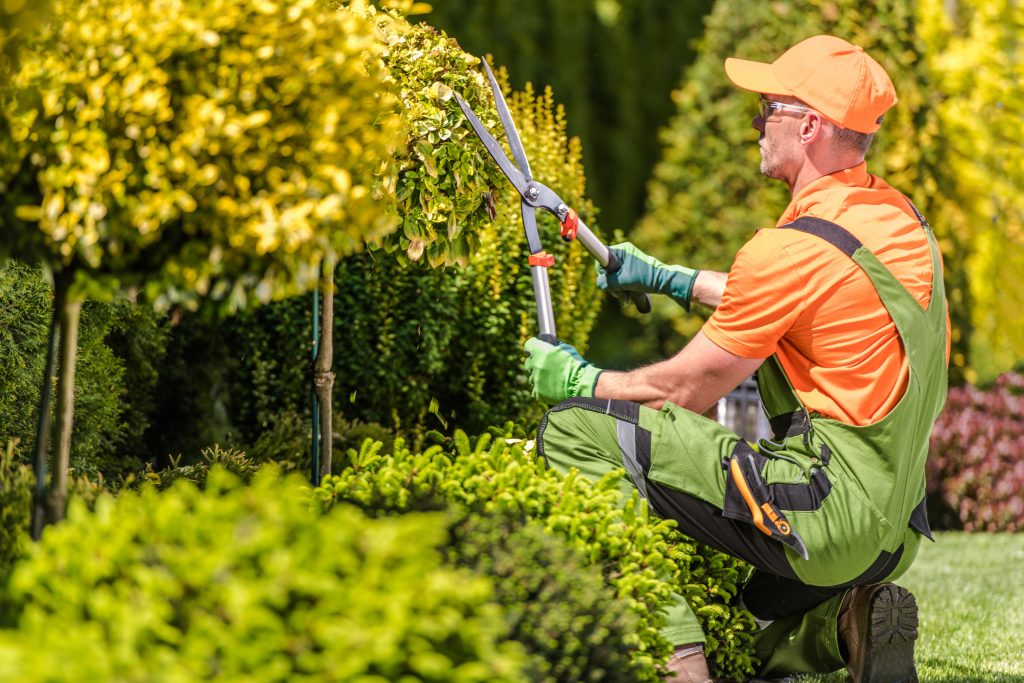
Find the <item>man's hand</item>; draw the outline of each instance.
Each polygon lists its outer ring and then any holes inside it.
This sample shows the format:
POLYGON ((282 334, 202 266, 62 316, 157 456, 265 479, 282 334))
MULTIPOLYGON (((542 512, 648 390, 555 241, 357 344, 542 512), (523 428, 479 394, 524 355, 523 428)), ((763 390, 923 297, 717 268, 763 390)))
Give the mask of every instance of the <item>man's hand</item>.
POLYGON ((699 271, 682 266, 665 264, 646 254, 629 242, 611 246, 623 263, 618 271, 610 274, 601 266, 597 264, 597 284, 600 289, 613 292, 627 290, 667 295, 689 311, 693 285, 699 271))
POLYGON ((525 344, 525 349, 528 355, 524 365, 530 374, 530 379, 533 385, 533 396, 546 403, 553 404, 571 397, 592 397, 599 376, 602 370, 584 360, 574 347, 563 342, 554 345, 537 338, 530 338, 525 344))

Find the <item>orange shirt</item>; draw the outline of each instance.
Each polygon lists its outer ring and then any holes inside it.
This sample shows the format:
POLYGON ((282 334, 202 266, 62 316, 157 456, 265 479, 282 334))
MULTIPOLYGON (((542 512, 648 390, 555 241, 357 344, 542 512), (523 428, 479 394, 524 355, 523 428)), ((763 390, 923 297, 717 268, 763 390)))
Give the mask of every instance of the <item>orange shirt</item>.
MULTIPOLYGON (((845 254, 821 238, 795 230, 764 229, 757 232, 738 252, 729 274, 722 302, 702 329, 709 339, 724 350, 745 358, 765 358, 776 353, 801 402, 809 410, 855 425, 870 424, 885 416, 903 394, 909 374, 907 359, 893 322, 866 274, 845 254)), ((931 298, 932 265, 926 235, 904 196, 867 170, 865 163, 812 181, 795 196, 776 225, 786 225, 801 216, 813 216, 837 223, 855 236, 898 278, 924 309, 931 298)))

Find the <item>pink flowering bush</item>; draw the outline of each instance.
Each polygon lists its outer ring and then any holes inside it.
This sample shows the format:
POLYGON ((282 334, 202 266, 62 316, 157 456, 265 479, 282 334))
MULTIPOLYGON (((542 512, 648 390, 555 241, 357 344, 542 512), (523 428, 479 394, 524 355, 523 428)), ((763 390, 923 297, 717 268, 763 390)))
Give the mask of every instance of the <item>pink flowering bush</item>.
POLYGON ((928 492, 934 501, 950 508, 965 531, 1024 531, 1024 373, 1008 373, 999 377, 992 388, 980 389, 969 385, 950 390, 947 404, 933 431, 928 466, 928 492))

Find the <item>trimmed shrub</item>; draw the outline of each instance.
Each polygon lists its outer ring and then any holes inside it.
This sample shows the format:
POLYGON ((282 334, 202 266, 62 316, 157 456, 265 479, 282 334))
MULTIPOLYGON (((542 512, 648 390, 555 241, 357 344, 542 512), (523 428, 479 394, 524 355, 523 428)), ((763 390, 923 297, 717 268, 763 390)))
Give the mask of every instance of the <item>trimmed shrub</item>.
MULTIPOLYGON (((756 668, 751 645, 754 626, 752 616, 733 602, 746 570, 744 563, 699 545, 673 531, 674 523, 649 517, 646 505, 636 496, 623 501, 615 473, 594 484, 575 473, 563 478, 533 455, 533 442, 517 437, 511 424, 495 438, 488 433, 473 441, 458 429, 446 448, 436 444, 420 452, 412 452, 400 438, 391 453, 384 453, 380 444, 369 441, 347 453, 347 466, 339 475, 327 477, 313 495, 326 510, 338 502, 352 502, 368 510, 399 512, 412 509, 429 509, 443 501, 461 504, 476 512, 507 513, 531 518, 581 551, 589 564, 599 567, 620 601, 638 618, 637 630, 623 637, 622 649, 629 653, 634 680, 659 681, 672 646, 659 633, 672 590, 688 598, 708 635, 708 657, 717 676, 743 679, 756 668)), ((572 642, 559 644, 547 654, 550 662, 560 660, 559 647, 568 647, 572 642)))
POLYGON ((640 672, 626 644, 640 621, 606 584, 599 568, 587 562, 578 550, 567 545, 564 540, 547 532, 542 525, 519 513, 476 514, 464 510, 451 528, 452 541, 446 552, 449 561, 491 578, 495 586, 495 600, 502 606, 510 638, 521 643, 532 657, 529 673, 532 681, 635 681, 640 672))
POLYGON ((954 526, 969 531, 1024 531, 1024 458, 1024 374, 1008 373, 999 377, 992 388, 981 389, 968 385, 950 390, 945 410, 937 421, 931 437, 931 448, 928 464, 928 491, 931 498, 936 526, 954 526))
POLYGON ((93 513, 73 501, 66 522, 50 528, 10 578, 8 617, 18 630, 0 630, 0 666, 7 681, 52 681, 111 680, 147 682, 211 680, 311 681, 523 681, 525 659, 518 644, 504 640, 507 630, 488 579, 443 564, 447 517, 440 513, 407 515, 397 519, 369 519, 351 507, 341 506, 323 515, 310 510, 297 478, 280 479, 273 467, 261 473, 247 486, 217 467, 210 474, 205 492, 184 481, 161 493, 149 487, 140 492, 100 497, 93 513))
POLYGON ((311 289, 317 281, 321 257, 349 253, 393 230, 396 221, 380 209, 380 200, 393 191, 393 177, 382 166, 402 139, 393 96, 378 65, 382 38, 372 23, 355 11, 326 12, 317 0, 253 4, 239 0, 171 0, 164 6, 138 0, 53 1, 54 19, 41 24, 19 55, 20 63, 0 94, 2 251, 77 275, 75 295, 98 296, 137 288, 158 305, 196 305, 201 298, 218 301, 230 309, 311 289))

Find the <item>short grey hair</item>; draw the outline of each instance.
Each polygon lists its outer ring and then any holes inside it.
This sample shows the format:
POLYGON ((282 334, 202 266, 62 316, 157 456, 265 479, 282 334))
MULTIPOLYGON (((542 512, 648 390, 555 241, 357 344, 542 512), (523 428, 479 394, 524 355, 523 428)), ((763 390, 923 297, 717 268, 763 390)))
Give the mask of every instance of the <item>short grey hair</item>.
POLYGON ((836 146, 844 150, 855 151, 865 156, 873 141, 874 137, 873 133, 864 133, 841 127, 829 121, 832 126, 834 133, 834 138, 836 146))
MULTIPOLYGON (((874 139, 875 134, 871 134, 863 133, 842 127, 828 119, 823 119, 833 128, 835 144, 841 149, 856 152, 863 156, 866 154, 874 139)), ((798 98, 794 98, 798 104, 816 111, 814 107, 798 98)))

